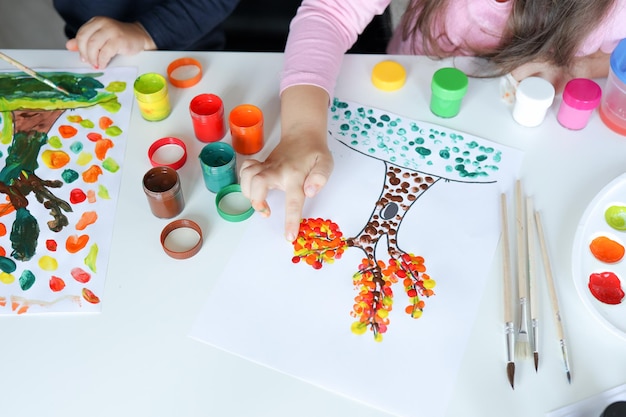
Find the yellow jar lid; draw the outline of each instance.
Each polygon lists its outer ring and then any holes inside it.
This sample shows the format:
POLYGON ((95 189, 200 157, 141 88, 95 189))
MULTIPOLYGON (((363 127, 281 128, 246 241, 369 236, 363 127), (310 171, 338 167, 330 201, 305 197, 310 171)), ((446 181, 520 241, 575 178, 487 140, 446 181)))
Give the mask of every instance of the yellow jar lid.
POLYGON ((406 80, 406 71, 402 65, 395 61, 387 60, 386 61, 382 61, 375 65, 372 72, 372 83, 378 88, 385 91, 393 91, 402 87, 406 80))

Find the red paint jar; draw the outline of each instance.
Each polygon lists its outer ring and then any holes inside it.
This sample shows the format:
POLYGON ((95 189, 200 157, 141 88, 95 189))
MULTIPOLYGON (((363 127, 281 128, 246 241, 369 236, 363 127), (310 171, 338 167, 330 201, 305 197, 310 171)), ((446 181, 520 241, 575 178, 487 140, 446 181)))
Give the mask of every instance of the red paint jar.
POLYGON ((221 98, 213 94, 200 94, 192 99, 190 103, 189 108, 195 135, 197 139, 203 142, 213 142, 221 140, 225 135, 224 108, 221 98))

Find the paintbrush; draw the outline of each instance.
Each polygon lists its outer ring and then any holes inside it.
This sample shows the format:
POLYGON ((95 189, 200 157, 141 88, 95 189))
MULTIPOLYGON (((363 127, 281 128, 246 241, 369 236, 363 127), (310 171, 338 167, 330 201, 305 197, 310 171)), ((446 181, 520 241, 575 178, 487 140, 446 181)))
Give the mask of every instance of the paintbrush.
POLYGON ((526 217, 528 260, 528 274, 530 293, 529 303, 530 307, 531 329, 531 335, 533 351, 533 355, 535 370, 538 371, 539 353, 539 321, 537 313, 537 302, 536 281, 535 242, 536 236, 534 232, 534 205, 531 197, 527 197, 526 202, 526 217))
POLYGON ((512 388, 514 388, 514 375, 515 371, 514 354, 514 345, 515 333, 513 319, 513 310, 511 290, 510 248, 508 224, 509 223, 507 211, 507 202, 506 193, 501 193, 501 210, 502 232, 503 264, 504 309, 505 332, 507 356, 507 376, 512 388))
POLYGON ((32 69, 24 65, 12 58, 5 54, 0 51, 0 58, 13 65, 25 73, 41 82, 58 91, 64 94, 69 96, 71 94, 66 90, 59 86, 49 79, 41 75, 32 69))
POLYGON ((567 378, 569 383, 571 384, 571 374, 569 360, 560 311, 549 257, 543 229, 542 221, 539 212, 535 211, 535 216, 536 224, 542 255, 551 303, 559 340, 567 378))
POLYGON ((520 309, 518 335, 515 348, 517 356, 528 357, 529 353, 528 314, 528 293, 527 266, 525 230, 523 195, 522 190, 521 181, 517 180, 515 189, 516 217, 517 257, 517 269, 518 291, 519 305, 520 309))

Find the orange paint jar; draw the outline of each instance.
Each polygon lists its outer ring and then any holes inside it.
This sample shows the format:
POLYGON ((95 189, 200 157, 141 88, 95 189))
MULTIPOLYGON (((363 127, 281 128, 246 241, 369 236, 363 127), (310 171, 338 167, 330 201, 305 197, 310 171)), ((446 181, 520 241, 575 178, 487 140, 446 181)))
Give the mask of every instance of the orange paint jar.
POLYGON ((229 123, 233 147, 237 153, 248 155, 259 152, 263 148, 264 142, 264 133, 263 112, 257 107, 250 104, 242 104, 232 109, 229 115, 229 123))

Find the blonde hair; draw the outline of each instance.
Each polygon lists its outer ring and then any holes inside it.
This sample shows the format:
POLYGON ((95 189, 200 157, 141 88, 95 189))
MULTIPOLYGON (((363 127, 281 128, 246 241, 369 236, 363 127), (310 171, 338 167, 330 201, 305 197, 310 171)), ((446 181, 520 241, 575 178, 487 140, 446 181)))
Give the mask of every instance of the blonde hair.
MULTIPOLYGON (((475 56, 486 58, 495 65, 500 74, 508 73, 522 64, 534 61, 546 62, 566 69, 571 65, 578 49, 587 36, 603 20, 614 5, 615 0, 508 0, 513 2, 509 18, 499 46, 492 50, 474 48, 473 52, 475 56)), ((454 52, 445 52, 440 48, 437 37, 433 35, 431 28, 441 26, 444 22, 443 18, 449 5, 449 0, 411 0, 403 16, 401 23, 403 38, 415 42, 417 32, 422 34, 422 49, 429 55, 440 57, 454 55, 454 52)), ((445 36, 445 26, 442 34, 438 36, 445 36)))

